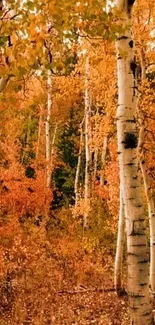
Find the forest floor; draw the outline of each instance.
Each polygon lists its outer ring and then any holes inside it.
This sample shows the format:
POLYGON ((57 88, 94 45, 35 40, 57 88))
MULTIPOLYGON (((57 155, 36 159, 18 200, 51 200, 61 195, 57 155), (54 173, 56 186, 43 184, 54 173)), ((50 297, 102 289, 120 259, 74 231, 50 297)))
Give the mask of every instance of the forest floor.
MULTIPOLYGON (((52 240, 43 240, 37 232, 33 237, 27 235, 23 237, 16 236, 16 241, 5 243, 5 260, 4 267, 0 274, 0 325, 87 325, 91 324, 102 325, 126 325, 129 323, 128 314, 128 303, 126 295, 118 297, 113 287, 114 265, 114 252, 97 250, 91 249, 89 240, 81 242, 70 237, 51 235, 52 240)), ((126 269, 123 273, 126 274, 126 269)))
POLYGON ((114 290, 112 278, 113 274, 107 272, 103 275, 102 279, 96 274, 96 281, 94 277, 95 273, 94 273, 92 278, 90 273, 90 282, 87 277, 87 281, 84 285, 72 286, 72 278, 69 284, 69 277, 63 280, 64 286, 57 286, 55 281, 51 284, 51 288, 45 288, 43 282, 41 289, 36 289, 33 294, 32 290, 26 292, 25 287, 23 296, 25 296, 23 303, 18 302, 24 298, 19 296, 16 302, 16 296, 15 301, 8 313, 4 317, 0 318, 0 325, 69 325, 87 325, 91 324, 102 325, 127 325, 129 321, 128 316, 128 305, 127 296, 120 296, 119 298, 114 290), (25 303, 27 310, 24 317, 22 315, 22 309, 25 303), (40 313, 39 304, 42 311, 42 317, 40 313), (51 291, 52 285, 53 289, 51 291))
POLYGON ((104 285, 104 289, 99 289, 91 287, 87 288, 77 288, 69 292, 61 292, 53 297, 52 305, 53 313, 53 322, 50 324, 61 325, 87 325, 91 324, 102 325, 128 325, 128 317, 127 298, 118 297, 114 291, 111 291, 106 288, 107 285, 111 287, 113 283, 110 283, 107 278, 104 285))

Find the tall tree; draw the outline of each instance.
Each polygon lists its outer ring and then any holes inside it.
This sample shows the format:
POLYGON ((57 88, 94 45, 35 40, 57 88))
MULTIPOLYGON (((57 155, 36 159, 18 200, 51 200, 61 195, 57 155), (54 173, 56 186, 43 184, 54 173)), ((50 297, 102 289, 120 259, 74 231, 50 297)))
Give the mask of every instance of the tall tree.
POLYGON ((90 124, 89 126, 90 116, 90 107, 89 88, 89 77, 90 71, 89 58, 87 55, 86 59, 85 72, 85 160, 86 158, 85 165, 85 181, 84 196, 85 204, 84 219, 83 224, 84 228, 86 228, 88 220, 89 205, 90 195, 90 158, 91 160, 90 153, 89 136, 89 132, 90 124))
MULTIPOLYGON (((142 110, 140 112, 140 108, 138 104, 138 108, 140 124, 139 139, 138 145, 139 153, 139 160, 142 173, 143 177, 145 191, 148 207, 148 213, 150 229, 150 284, 152 292, 155 296, 155 207, 153 195, 153 191, 151 181, 149 174, 149 170, 146 165, 145 145, 147 122, 145 121, 144 114, 142 110)), ((146 79, 146 70, 144 62, 145 62, 145 59, 142 50, 140 53, 141 68, 142 72, 141 77, 141 82, 142 86, 144 86, 146 79)))
POLYGON ((74 186, 75 200, 75 208, 77 207, 79 202, 80 196, 79 189, 80 191, 79 186, 79 180, 81 164, 82 153, 83 145, 83 126, 84 118, 80 124, 80 141, 79 145, 78 160, 76 170, 74 186))
POLYGON ((118 87, 118 93, 117 129, 120 177, 120 183, 122 184, 123 198, 125 206, 125 214, 127 238, 128 272, 128 289, 131 324, 137 325, 144 324, 153 324, 152 312, 150 302, 148 276, 149 270, 149 261, 146 234, 145 217, 142 196, 141 184, 138 172, 138 167, 137 144, 138 144, 136 126, 136 69, 134 45, 132 30, 131 13, 134 2, 134 0, 116 0, 116 7, 120 13, 121 17, 123 31, 116 41, 117 57, 118 87))

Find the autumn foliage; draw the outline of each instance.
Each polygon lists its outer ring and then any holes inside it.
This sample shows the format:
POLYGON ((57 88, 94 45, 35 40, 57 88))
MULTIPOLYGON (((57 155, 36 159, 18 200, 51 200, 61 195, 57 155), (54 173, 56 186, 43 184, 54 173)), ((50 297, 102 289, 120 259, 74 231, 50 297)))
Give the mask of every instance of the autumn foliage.
MULTIPOLYGON (((117 99, 116 54, 113 42, 119 34, 121 29, 118 22, 118 13, 113 8, 109 13, 103 10, 103 1, 79 1, 76 5, 74 1, 29 1, 22 3, 17 1, 8 5, 13 7, 4 8, 1 21, 0 54, 1 81, 6 81, 6 86, 0 93, 0 294, 2 298, 0 304, 0 323, 13 325, 74 324, 113 324, 128 324, 127 301, 114 297, 112 281, 119 208, 119 173, 117 157, 116 118, 117 99), (90 194, 87 207, 84 200, 86 155, 85 148, 85 103, 84 99, 85 81, 85 64, 87 56, 90 64, 88 83, 90 102, 88 135, 89 141, 90 164, 89 168, 90 194), (80 148, 80 132, 82 132, 81 157, 78 185, 79 200, 75 207, 75 178, 80 148), (49 69, 51 73, 51 110, 49 120, 47 111, 48 91, 47 80, 49 69), (48 119, 49 124, 50 144, 50 160, 46 160, 46 136, 45 125, 48 119), (88 211, 88 229, 83 229, 83 217, 86 210, 88 211), (47 186, 47 170, 50 170, 50 186, 47 186), (114 312, 119 313, 118 319, 115 318, 114 312), (115 311, 110 310, 111 301, 115 311), (104 289, 108 292, 108 299, 104 289), (79 291, 81 296, 77 298, 79 291)), ((155 149, 154 145, 155 131, 155 102, 154 97, 155 85, 154 29, 155 9, 153 1, 137 1, 134 11, 134 18, 138 86, 138 103, 141 114, 137 124, 138 131, 142 118, 145 125, 145 137, 144 141, 145 157, 154 197, 155 183, 155 149), (143 64, 146 72, 143 82, 141 77, 143 64)), ((126 286, 126 272, 123 280, 126 286)), ((144 194, 145 207, 147 205, 144 194)))

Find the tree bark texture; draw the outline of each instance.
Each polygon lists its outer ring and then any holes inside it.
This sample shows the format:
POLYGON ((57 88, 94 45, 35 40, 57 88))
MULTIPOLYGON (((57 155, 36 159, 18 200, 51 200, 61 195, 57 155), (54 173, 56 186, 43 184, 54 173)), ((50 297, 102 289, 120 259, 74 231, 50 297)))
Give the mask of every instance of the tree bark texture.
POLYGON ((79 199, 79 179, 81 163, 82 150, 83 144, 83 124, 84 120, 83 120, 80 125, 80 141, 79 148, 78 159, 76 171, 74 187, 75 199, 75 209, 78 205, 79 199))
POLYGON ((120 185, 120 203, 119 218, 118 227, 117 244, 115 260, 114 280, 114 282, 115 289, 118 293, 118 295, 120 291, 123 290, 123 282, 122 278, 123 274, 122 269, 123 271, 123 254, 125 235, 125 221, 124 210, 124 206, 121 187, 120 185))
MULTIPOLYGON (((138 110, 140 123, 139 140, 138 146, 139 152, 139 160, 143 178, 146 197, 147 198, 148 212, 149 219, 150 233, 150 285, 153 295, 155 295, 155 206, 153 196, 153 194, 149 172, 146 165, 145 156, 145 150, 144 146, 145 142, 145 129, 146 125, 145 119, 142 112, 140 110, 139 103, 138 106, 138 110)), ((145 60, 144 57, 142 50, 140 52, 141 67, 142 73, 141 79, 142 85, 145 80, 146 76, 145 60)))
POLYGON ((126 1, 120 0, 115 4, 120 4, 117 9, 125 10, 126 16, 124 19, 124 28, 126 25, 126 32, 118 38, 116 42, 117 56, 118 88, 117 128, 118 148, 120 175, 120 183, 122 187, 123 198, 125 206, 125 215, 127 239, 128 271, 128 293, 129 299, 130 321, 132 325, 148 325, 153 324, 152 311, 150 300, 148 277, 149 271, 149 258, 146 235, 145 215, 143 205, 141 183, 138 171, 138 159, 137 150, 138 142, 136 126, 136 64, 134 58, 134 44, 132 36, 132 32, 130 16, 133 1, 126 1))

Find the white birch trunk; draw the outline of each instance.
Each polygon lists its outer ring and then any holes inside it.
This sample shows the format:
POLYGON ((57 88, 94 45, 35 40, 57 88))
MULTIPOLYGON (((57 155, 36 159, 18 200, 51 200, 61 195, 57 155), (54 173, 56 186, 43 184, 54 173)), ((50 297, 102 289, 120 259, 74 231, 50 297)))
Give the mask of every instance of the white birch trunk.
MULTIPOLYGON (((94 164, 93 168, 94 166, 93 171, 93 181, 92 179, 93 183, 92 186, 93 190, 95 188, 95 184, 97 173, 97 168, 98 160, 99 150, 97 145, 94 150, 94 164)), ((98 124, 99 110, 97 106, 97 109, 95 117, 96 117, 95 120, 95 138, 98 131, 98 124)))
POLYGON ((52 162, 52 158, 54 154, 54 149, 56 137, 58 127, 58 123, 56 123, 54 130, 54 132, 51 146, 51 160, 52 162))
POLYGON ((52 71, 48 70, 47 88, 47 112, 45 124, 46 143, 46 167, 47 183, 47 187, 51 186, 50 185, 51 172, 50 171, 50 163, 51 151, 50 146, 51 148, 50 139, 50 118, 51 114, 52 100, 51 92, 52 84, 51 72, 52 71))
POLYGON ((146 196, 147 200, 149 217, 150 233, 150 285, 153 295, 155 295, 155 207, 152 192, 152 188, 150 184, 150 181, 148 173, 146 169, 145 162, 141 156, 140 160, 140 164, 143 177, 144 184, 146 196))
MULTIPOLYGON (((139 160, 142 173, 143 177, 145 192, 147 200, 148 208, 149 219, 150 233, 150 285, 153 295, 155 295, 155 207, 153 198, 153 194, 149 174, 146 166, 145 159, 144 145, 145 139, 145 119, 142 112, 139 112, 140 120, 140 124, 139 141, 138 145, 139 153, 139 160)), ((143 54, 141 50, 140 54, 141 64, 142 76, 141 78, 142 84, 146 77, 146 72, 143 54)), ((139 106, 138 109, 139 111, 139 106)))
POLYGON ((89 59, 87 56, 86 60, 85 73, 85 155, 86 159, 85 164, 85 186, 84 193, 85 209, 84 214, 83 227, 86 228, 88 219, 89 206, 90 194, 90 157, 89 138, 89 103, 89 86, 88 82, 89 74, 89 59))
POLYGON ((79 199, 79 178, 81 163, 82 150, 83 144, 83 125, 84 119, 80 125, 80 142, 79 146, 78 161, 76 170, 75 181, 74 185, 75 201, 75 209, 78 205, 79 199))
POLYGON ((134 59, 134 46, 132 37, 131 22, 130 18, 131 10, 131 0, 130 2, 130 6, 128 6, 128 1, 118 0, 117 3, 119 9, 125 9, 126 15, 124 21, 127 31, 120 37, 116 40, 117 58, 118 84, 118 90, 119 94, 118 99, 117 122, 118 152, 119 156, 120 178, 120 182, 122 186, 124 205, 125 203, 125 214, 127 238, 128 272, 128 290, 131 325, 148 325, 153 324, 152 311, 150 301, 148 277, 149 270, 148 259, 148 251, 146 235, 145 215, 143 205, 141 184, 138 172, 138 165, 137 146, 138 144, 136 130, 136 95, 135 72, 136 67, 134 59))
POLYGON ((114 279, 114 283, 115 289, 118 293, 119 294, 123 288, 123 282, 122 278, 123 274, 123 253, 125 237, 125 221, 123 197, 122 195, 121 184, 120 187, 120 202, 119 217, 118 228, 117 243, 115 260, 114 279))
POLYGON ((95 187, 96 178, 97 174, 97 170, 98 158, 99 151, 98 148, 95 148, 94 157, 94 166, 93 181, 93 190, 95 187))
POLYGON ((54 154, 55 144, 57 131, 58 127, 58 123, 56 123, 54 130, 52 141, 51 148, 50 164, 50 182, 51 180, 53 170, 54 162, 54 154))
POLYGON ((4 91, 6 86, 8 82, 8 79, 4 78, 1 78, 0 81, 0 93, 4 91))

